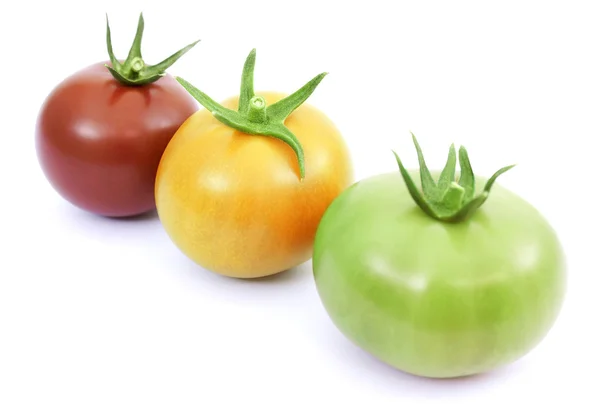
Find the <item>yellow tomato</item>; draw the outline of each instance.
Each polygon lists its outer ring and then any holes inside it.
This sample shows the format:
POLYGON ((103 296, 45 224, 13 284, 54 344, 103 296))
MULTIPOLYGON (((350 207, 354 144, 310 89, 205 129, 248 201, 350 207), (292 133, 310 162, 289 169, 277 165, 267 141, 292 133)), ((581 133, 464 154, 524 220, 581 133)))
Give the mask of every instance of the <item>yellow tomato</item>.
MULTIPOLYGON (((316 229, 325 210, 334 199, 353 182, 353 171, 349 152, 341 134, 329 118, 317 109, 307 104, 302 104, 286 118, 284 124, 296 137, 304 150, 305 176, 301 181, 297 158, 292 148, 278 138, 244 133, 218 121, 211 112, 203 109, 194 114, 181 126, 168 145, 159 166, 156 181, 156 201, 159 217, 167 233, 180 250, 199 265, 218 274, 241 278, 253 278, 275 274, 303 263, 311 257, 316 229)), ((283 98, 283 94, 265 92, 258 94, 271 104, 283 98)), ((239 101, 236 96, 221 103, 225 108, 236 109, 239 101)))

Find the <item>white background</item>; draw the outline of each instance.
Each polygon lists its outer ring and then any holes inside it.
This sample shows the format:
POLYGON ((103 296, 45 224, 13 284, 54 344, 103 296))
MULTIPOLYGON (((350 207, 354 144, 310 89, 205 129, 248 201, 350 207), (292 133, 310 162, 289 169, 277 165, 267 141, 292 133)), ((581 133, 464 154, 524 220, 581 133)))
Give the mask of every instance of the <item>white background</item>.
POLYGON ((600 12, 593 1, 451 1, 254 1, 55 2, 7 2, 0 12, 2 132, 0 206, 2 249, 0 253, 0 414, 259 414, 332 413, 488 414, 570 409, 576 414, 598 414, 600 289, 597 144, 600 139, 600 12), (53 191, 39 170, 34 149, 34 122, 43 99, 60 80, 84 66, 106 58, 104 12, 109 13, 116 54, 125 57, 141 10, 146 19, 143 55, 152 64, 199 37, 202 41, 171 69, 219 100, 237 93, 242 64, 250 48, 257 47, 256 88, 292 91, 321 71, 330 72, 310 100, 336 122, 352 149, 357 179, 397 168, 390 149, 398 150, 410 166, 416 165, 409 130, 418 136, 431 165, 441 165, 450 141, 468 146, 476 172, 487 176, 504 164, 519 163, 499 181, 533 202, 558 230, 569 260, 569 289, 561 316, 544 342, 521 361, 485 376, 447 381, 420 379, 391 369, 350 344, 333 326, 319 302, 308 263, 277 279, 243 281, 213 276, 190 262, 170 242, 157 219, 114 221, 91 216, 68 205, 53 191))

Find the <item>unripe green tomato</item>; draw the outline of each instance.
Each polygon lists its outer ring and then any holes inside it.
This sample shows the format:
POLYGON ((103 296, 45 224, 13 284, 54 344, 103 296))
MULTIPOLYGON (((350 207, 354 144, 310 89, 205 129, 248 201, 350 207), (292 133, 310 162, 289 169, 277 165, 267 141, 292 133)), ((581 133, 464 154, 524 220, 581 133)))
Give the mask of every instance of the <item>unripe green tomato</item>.
MULTIPOLYGON (((533 349, 546 335, 557 318, 565 292, 565 262, 560 243, 551 226, 532 205, 512 192, 496 184, 485 203, 467 220, 457 223, 440 221, 424 213, 412 199, 400 173, 394 172, 371 177, 354 184, 339 196, 326 211, 317 230, 314 252, 313 269, 318 293, 327 312, 340 331, 358 346, 386 363, 411 374, 438 378, 457 377, 485 372, 517 360, 533 349)), ((476 189, 480 193, 486 180, 476 176, 476 189)), ((414 171, 409 173, 417 184, 420 176, 414 171)))

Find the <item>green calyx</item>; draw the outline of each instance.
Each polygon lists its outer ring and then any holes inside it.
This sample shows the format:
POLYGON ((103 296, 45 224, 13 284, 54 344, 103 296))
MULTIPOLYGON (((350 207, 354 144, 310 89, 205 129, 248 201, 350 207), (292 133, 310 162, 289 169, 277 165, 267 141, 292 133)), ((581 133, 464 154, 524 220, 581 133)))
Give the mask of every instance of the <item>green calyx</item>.
POLYGON ((450 145, 447 161, 436 183, 427 166, 421 149, 415 137, 411 132, 414 145, 416 149, 419 163, 422 192, 417 188, 409 173, 405 168, 396 152, 394 152, 401 174, 411 196, 417 205, 428 215, 437 220, 450 223, 457 223, 469 219, 484 203, 488 198, 493 185, 498 177, 516 165, 507 166, 497 170, 486 183, 481 194, 475 195, 475 178, 467 151, 462 145, 459 150, 458 157, 460 165, 460 178, 456 178, 456 153, 454 144, 450 145))
POLYGON ((303 149, 299 141, 295 136, 284 124, 287 117, 296 109, 311 95, 327 73, 322 73, 316 76, 294 93, 268 106, 266 100, 262 97, 255 95, 254 88, 254 70, 257 50, 253 49, 248 56, 244 64, 241 82, 239 102, 237 111, 226 108, 180 77, 176 77, 177 81, 204 107, 211 112, 215 118, 224 124, 237 130, 248 134, 268 136, 279 139, 289 145, 295 153, 298 161, 301 181, 305 176, 305 166, 303 149))
POLYGON ((199 42, 199 40, 192 43, 183 48, 156 65, 147 65, 142 58, 141 48, 141 44, 144 28, 144 22, 143 15, 140 13, 136 34, 126 60, 122 63, 117 60, 113 52, 110 28, 107 15, 106 20, 107 27, 106 34, 107 49, 112 66, 105 65, 115 79, 125 85, 132 86, 140 86, 152 83, 156 81, 165 75, 165 71, 194 46, 199 42))

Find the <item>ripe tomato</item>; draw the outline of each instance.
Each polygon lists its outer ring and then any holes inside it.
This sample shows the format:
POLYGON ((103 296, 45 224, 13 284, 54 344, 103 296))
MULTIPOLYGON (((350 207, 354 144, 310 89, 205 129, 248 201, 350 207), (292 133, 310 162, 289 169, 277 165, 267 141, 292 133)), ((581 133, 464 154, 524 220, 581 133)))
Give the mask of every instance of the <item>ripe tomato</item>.
POLYGON ((415 188, 420 172, 405 170, 398 158, 402 174, 394 173, 381 174, 355 183, 334 201, 323 216, 316 235, 313 268, 317 290, 327 312, 340 331, 357 345, 386 363, 409 373, 429 377, 456 377, 488 371, 522 357, 541 341, 554 323, 562 304, 565 287, 565 267, 562 248, 552 228, 536 209, 519 196, 500 186, 484 188, 485 179, 473 176, 466 151, 461 147, 461 180, 455 183, 452 147, 447 168, 431 177, 422 158, 423 193, 415 188), (454 197, 449 189, 463 189, 463 200, 454 197), (454 215, 475 199, 465 216, 454 215), (479 196, 472 191, 473 179, 479 196), (437 188, 432 178, 439 178, 437 188))
POLYGON ((310 259, 316 227, 323 213, 331 201, 353 181, 352 168, 346 144, 333 123, 319 110, 307 104, 300 105, 310 94, 322 77, 285 99, 283 94, 267 92, 255 96, 253 90, 247 90, 252 77, 254 61, 254 50, 245 66, 241 97, 230 98, 219 105, 183 80, 179 81, 210 111, 200 110, 184 123, 170 142, 162 157, 156 180, 156 198, 159 217, 167 233, 179 249, 194 261, 210 271, 230 277, 251 278, 272 275, 295 266, 310 259), (249 104, 267 110, 268 119, 259 121, 238 120, 249 104), (282 103, 296 109, 287 117, 287 110, 280 113, 282 103), (275 103, 267 108, 265 102, 275 103))
POLYGON ((155 209, 154 182, 161 155, 172 136, 180 125, 198 109, 198 105, 178 83, 163 72, 196 43, 189 45, 158 65, 146 66, 141 59, 140 45, 143 28, 143 18, 140 14, 137 34, 127 60, 119 63, 113 56, 109 30, 107 21, 108 49, 112 66, 102 63, 93 64, 67 77, 47 97, 39 113, 36 129, 36 150, 42 170, 53 187, 63 198, 82 209, 100 215, 118 217, 138 215, 155 209))

